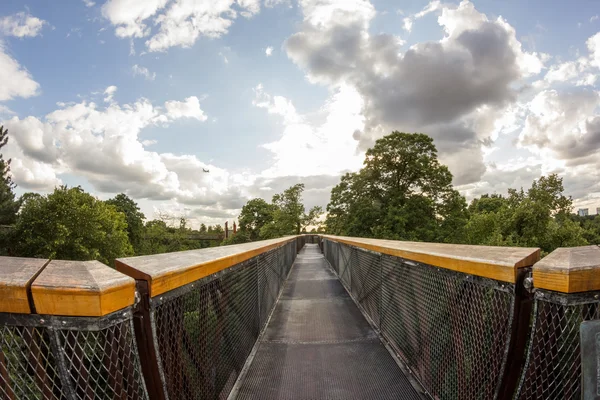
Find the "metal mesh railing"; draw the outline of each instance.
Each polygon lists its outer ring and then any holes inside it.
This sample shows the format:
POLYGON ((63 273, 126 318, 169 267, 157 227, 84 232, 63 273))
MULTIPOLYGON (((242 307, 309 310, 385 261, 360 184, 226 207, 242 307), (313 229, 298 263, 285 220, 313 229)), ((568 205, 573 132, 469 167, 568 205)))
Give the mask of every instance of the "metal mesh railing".
POLYGON ((240 374, 251 351, 275 304, 295 258, 298 241, 292 241, 282 246, 195 282, 152 299, 151 311, 162 376, 169 399, 226 399, 240 374))
POLYGON ((507 358, 507 352, 511 336, 511 326, 515 301, 515 286, 489 279, 475 277, 365 250, 326 239, 324 245, 325 256, 337 273, 346 288, 361 308, 433 398, 446 399, 492 399, 497 397, 507 358))
POLYGON ((148 397, 142 375, 133 330, 131 310, 123 310, 101 318, 63 317, 36 315, 2 314, 0 324, 0 394, 2 399, 147 399, 148 397))
POLYGON ((580 324, 584 321, 600 319, 600 303, 596 294, 579 295, 575 294, 565 295, 539 289, 535 294, 534 312, 526 362, 516 398, 524 400, 535 399, 560 400, 581 399, 581 371, 580 324))

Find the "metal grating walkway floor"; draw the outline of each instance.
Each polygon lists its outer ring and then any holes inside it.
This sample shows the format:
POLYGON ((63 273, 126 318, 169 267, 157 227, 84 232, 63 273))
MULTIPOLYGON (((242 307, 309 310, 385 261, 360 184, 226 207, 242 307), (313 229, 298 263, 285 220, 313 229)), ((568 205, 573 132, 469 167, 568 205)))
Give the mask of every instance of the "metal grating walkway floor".
POLYGON ((240 383, 237 399, 399 399, 422 399, 410 383, 332 271, 317 245, 308 243, 298 255, 278 303, 275 308, 253 359, 249 360, 249 369, 240 383))

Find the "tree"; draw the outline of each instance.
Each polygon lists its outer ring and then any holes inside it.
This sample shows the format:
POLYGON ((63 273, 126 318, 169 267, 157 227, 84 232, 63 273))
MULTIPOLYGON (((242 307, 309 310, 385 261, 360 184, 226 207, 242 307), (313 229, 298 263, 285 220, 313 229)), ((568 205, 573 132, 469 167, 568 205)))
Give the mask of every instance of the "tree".
MULTIPOLYGON (((1 176, 0 181, 0 225, 9 225, 15 223, 19 209, 21 205, 20 201, 15 199, 14 189, 16 185, 12 180, 10 173, 10 167, 11 159, 5 160, 0 153, 0 172, 1 176)), ((8 143, 8 131, 2 126, 0 126, 0 150, 8 143)))
POLYGON ((239 231, 236 236, 241 234, 248 238, 249 241, 254 241, 259 240, 260 231, 262 227, 272 222, 274 217, 275 206, 266 202, 263 198, 256 198, 248 201, 242 208, 238 219, 239 225, 239 231))
POLYGON ((433 139, 424 134, 416 133, 411 134, 394 131, 389 135, 377 140, 374 146, 367 151, 362 169, 358 172, 344 175, 338 185, 333 188, 330 201, 327 207, 326 225, 329 233, 340 235, 374 237, 402 240, 455 242, 467 221, 466 201, 452 186, 452 176, 447 167, 439 163, 433 139))
POLYGON ((312 224, 316 223, 316 221, 322 213, 321 207, 317 206, 313 207, 307 214, 302 199, 302 194, 304 190, 304 184, 297 184, 285 190, 283 193, 274 195, 272 199, 273 215, 273 220, 260 228, 259 236, 262 239, 276 238, 288 235, 300 234, 303 229, 312 224))
POLYGON ((22 256, 72 260, 97 260, 111 265, 115 258, 132 255, 133 251, 127 235, 127 222, 124 214, 118 211, 115 206, 107 204, 84 192, 81 187, 68 188, 63 185, 47 196, 34 195, 26 196, 14 231, 19 240, 16 246, 17 254, 22 256))
POLYGON ((532 182, 531 188, 527 190, 508 189, 508 195, 504 197, 500 195, 484 195, 472 201, 469 207, 470 217, 465 230, 464 241, 470 244, 475 244, 540 247, 544 255, 559 247, 566 247, 584 245, 588 243, 586 230, 571 218, 572 200, 563 194, 564 190, 562 179, 555 174, 547 176, 543 176, 532 182))
POLYGON ((122 193, 106 201, 106 203, 114 206, 117 210, 125 215, 127 224, 127 229, 129 240, 137 254, 139 252, 142 242, 144 234, 144 221, 145 217, 135 201, 126 195, 122 193))

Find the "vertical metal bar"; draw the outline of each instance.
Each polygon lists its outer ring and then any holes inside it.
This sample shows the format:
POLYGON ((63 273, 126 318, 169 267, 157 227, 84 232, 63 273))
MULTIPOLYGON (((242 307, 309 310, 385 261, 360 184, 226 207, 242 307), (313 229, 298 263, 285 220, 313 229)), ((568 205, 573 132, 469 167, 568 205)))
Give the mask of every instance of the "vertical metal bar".
POLYGON ((50 342, 51 348, 58 365, 58 370, 63 389, 66 393, 67 398, 73 400, 78 399, 71 380, 68 367, 65 359, 65 355, 60 344, 59 331, 51 328, 48 331, 50 342))
MULTIPOLYGON (((497 398, 501 400, 510 400, 517 394, 522 366, 526 365, 526 356, 527 342, 530 336, 533 338, 535 324, 531 324, 533 308, 533 297, 526 289, 524 283, 529 271, 523 269, 518 271, 515 287, 515 293, 510 335, 506 350, 506 355, 503 367, 503 371, 498 383, 497 392, 497 398)), ((523 368, 524 374, 527 368, 523 368)))
POLYGON ((158 352, 158 346, 154 324, 150 309, 150 298, 148 288, 148 282, 144 281, 136 281, 137 290, 140 295, 140 300, 134 311, 133 326, 135 333, 136 346, 138 350, 142 372, 150 400, 167 400, 166 387, 166 382, 161 370, 160 359, 158 352))

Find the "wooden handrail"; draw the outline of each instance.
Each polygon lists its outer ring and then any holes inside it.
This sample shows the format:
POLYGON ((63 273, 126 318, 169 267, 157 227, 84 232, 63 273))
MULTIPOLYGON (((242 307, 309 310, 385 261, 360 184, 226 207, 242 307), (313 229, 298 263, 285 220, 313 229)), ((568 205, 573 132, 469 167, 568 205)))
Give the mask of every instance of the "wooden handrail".
POLYGON ((43 270, 31 285, 31 291, 37 314, 61 315, 68 316, 101 316, 106 315, 134 304, 135 292, 135 280, 97 261, 72 261, 52 260, 43 270))
POLYGON ((558 248, 533 266, 533 283, 536 288, 544 289, 566 293, 574 293, 600 290, 600 247, 596 245, 568 248, 558 248))
POLYGON ((230 267, 294 240, 298 236, 289 236, 281 238, 234 245, 153 255, 117 259, 115 265, 117 270, 138 280, 148 281, 149 295, 154 297, 230 267))
POLYGON ((29 293, 31 285, 36 276, 40 273, 49 260, 44 259, 9 257, 0 257, 0 312, 13 313, 29 314, 33 312, 29 298, 29 293))
POLYGON ((529 248, 464 245, 437 243, 411 242, 326 235, 321 235, 321 237, 334 241, 381 253, 431 265, 437 267, 477 276, 494 279, 516 284, 518 269, 531 266, 540 259, 540 248, 529 248))

